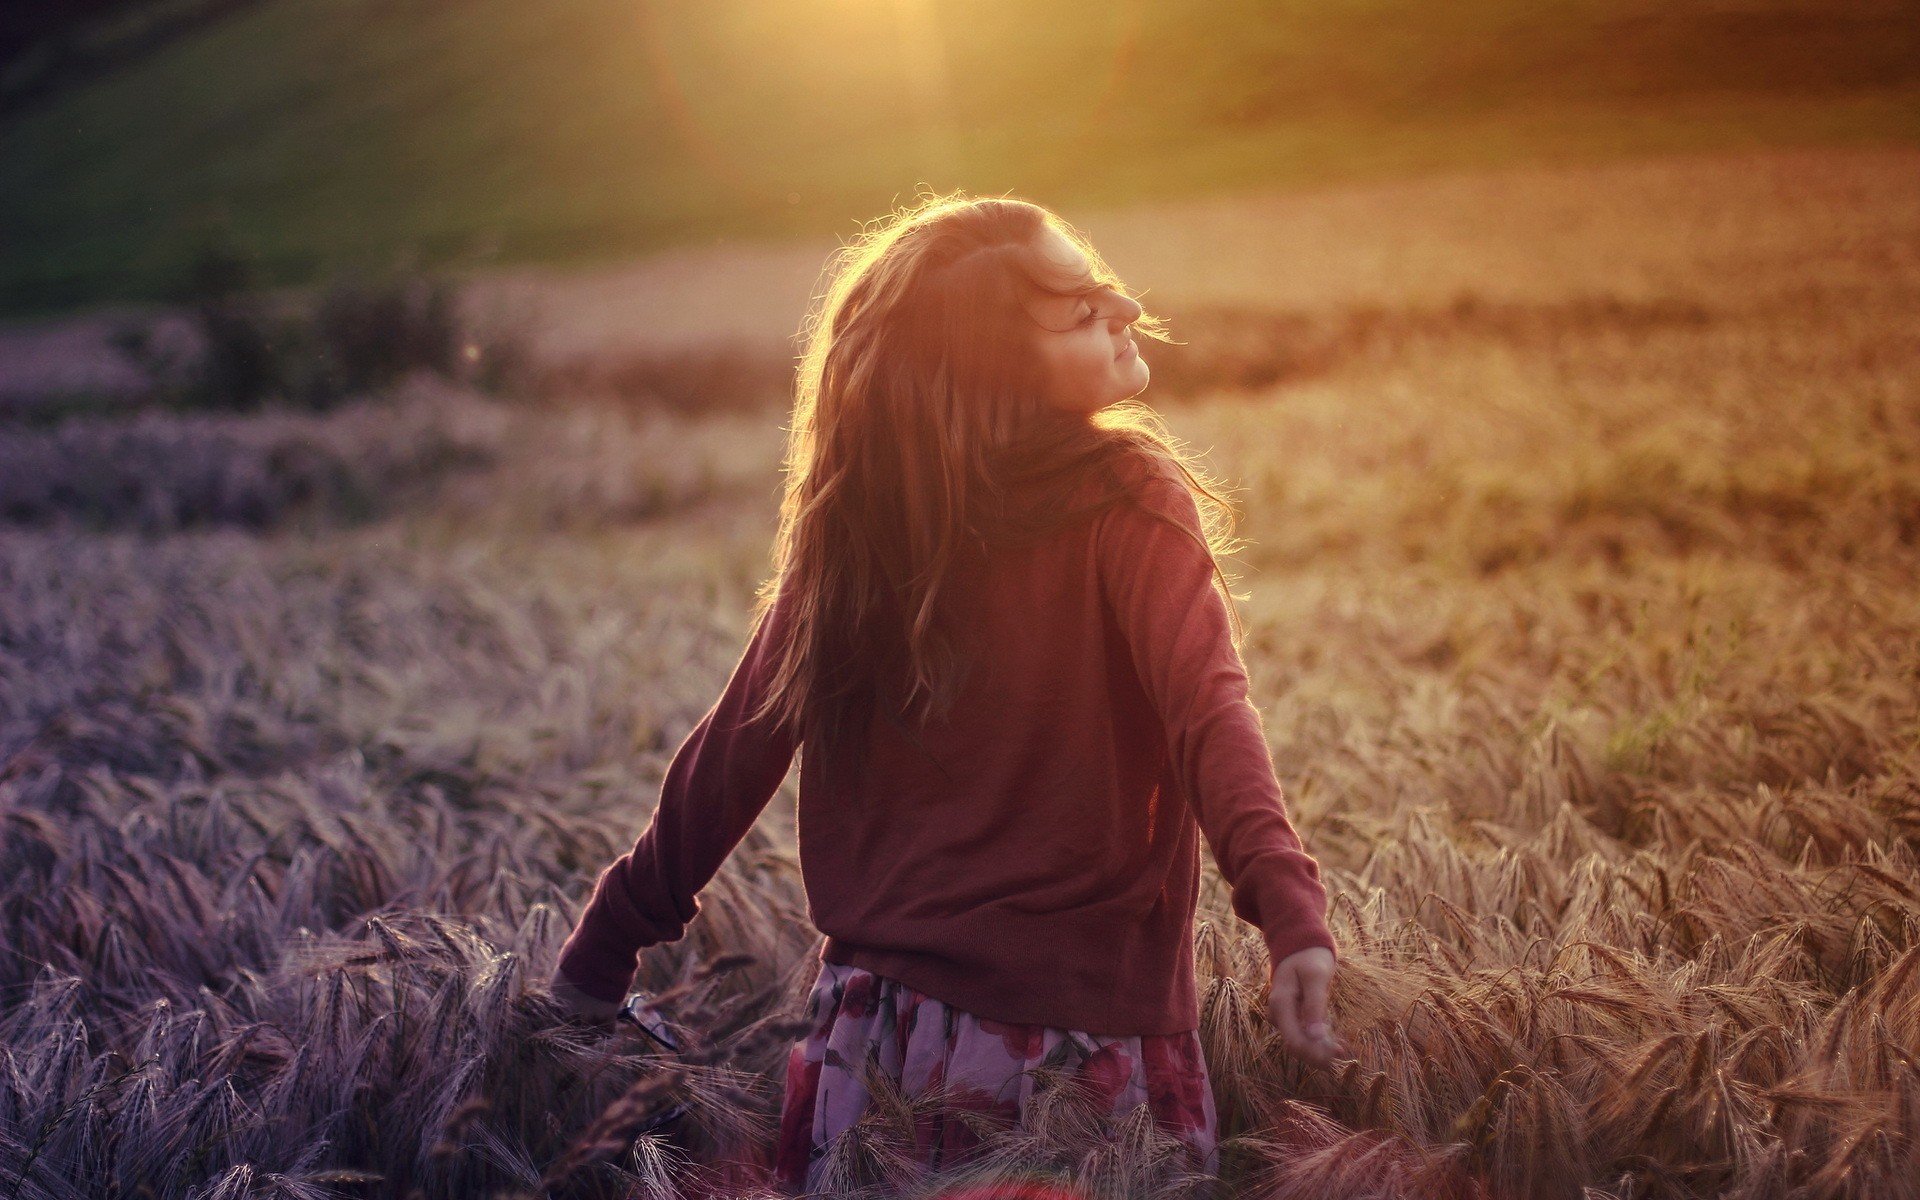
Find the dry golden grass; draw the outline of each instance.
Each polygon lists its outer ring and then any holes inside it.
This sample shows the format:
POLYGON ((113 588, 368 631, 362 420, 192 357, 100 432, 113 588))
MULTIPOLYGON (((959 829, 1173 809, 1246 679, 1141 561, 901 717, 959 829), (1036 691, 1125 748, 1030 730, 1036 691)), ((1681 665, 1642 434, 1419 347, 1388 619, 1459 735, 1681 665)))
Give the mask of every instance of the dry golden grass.
MULTIPOLYGON (((1842 176, 1650 165, 1679 208, 1624 202, 1620 175, 1567 173, 1549 216, 1514 227, 1515 245, 1545 246, 1556 221, 1582 253, 1511 276, 1509 255, 1429 267, 1444 287, 1277 286, 1272 296, 1168 296, 1161 308, 1203 340, 1241 338, 1255 373, 1169 363, 1169 423, 1241 487, 1246 656, 1294 816, 1325 869, 1342 956, 1332 1015, 1356 1059, 1322 1070, 1289 1058, 1261 1017, 1265 958, 1210 873, 1196 948, 1229 1184, 1246 1197, 1920 1197, 1920 268, 1920 191, 1892 187, 1909 154, 1842 176)), ((0 528, 0 995, 0 1175, 34 1197, 152 1188, 154 1195, 537 1193, 543 1173, 574 1166, 557 1195, 759 1194, 723 1166, 771 1136, 789 1021, 812 978, 788 787, 711 887, 686 939, 645 952, 638 987, 688 986, 669 1014, 690 1040, 680 1057, 558 1025, 537 987, 593 874, 639 832, 669 756, 731 667, 772 528, 780 447, 777 415, 514 411, 481 466, 372 523, 167 534, 0 528), (676 1095, 694 1110, 683 1129, 613 1154, 624 1129, 676 1095)), ((1065 1099, 986 1162, 1005 1176, 1038 1164, 1088 1195, 1177 1195, 1149 1127, 1088 1124, 1065 1099)), ((850 1190, 932 1192, 888 1168, 884 1110, 835 1168, 850 1190)), ((1379 208, 1381 245, 1420 246, 1418 209, 1379 208)))

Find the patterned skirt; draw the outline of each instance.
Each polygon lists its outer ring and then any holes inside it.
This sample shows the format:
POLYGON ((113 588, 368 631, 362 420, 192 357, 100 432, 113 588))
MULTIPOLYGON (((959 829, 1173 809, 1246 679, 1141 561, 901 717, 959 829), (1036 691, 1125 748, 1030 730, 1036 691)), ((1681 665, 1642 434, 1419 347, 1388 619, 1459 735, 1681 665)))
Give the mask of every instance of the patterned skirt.
MULTIPOLYGON (((812 1028, 791 1050, 774 1169, 776 1185, 789 1196, 816 1192, 833 1141, 868 1111, 870 1096, 860 1077, 861 1063, 878 1072, 908 1099, 942 1088, 950 1105, 966 1107, 1001 1128, 1017 1125, 1038 1081, 1030 1069, 1045 1065, 1087 1086, 1098 1105, 1118 1118, 1145 1104, 1158 1127, 1188 1147, 1191 1168, 1218 1173, 1217 1119, 1198 1031, 1164 1035, 1108 1036, 1033 1024, 1006 1023, 978 1017, 888 978, 854 966, 824 962, 805 1009, 812 1028)), ((960 1162, 981 1137, 967 1121, 935 1106, 914 1120, 912 1156, 920 1165, 933 1170, 960 1162)))

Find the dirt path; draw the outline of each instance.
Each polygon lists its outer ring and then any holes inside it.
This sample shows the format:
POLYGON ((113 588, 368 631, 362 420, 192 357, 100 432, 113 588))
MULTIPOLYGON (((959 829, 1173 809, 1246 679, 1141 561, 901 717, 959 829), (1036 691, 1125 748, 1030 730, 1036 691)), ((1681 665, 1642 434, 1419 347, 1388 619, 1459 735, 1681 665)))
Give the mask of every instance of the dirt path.
MULTIPOLYGON (((1873 268, 1863 257, 1892 242, 1920 250, 1920 237, 1888 238, 1890 231, 1920 232, 1920 149, 1904 146, 1794 149, 1636 159, 1598 164, 1535 165, 1288 192, 1250 192, 1065 216, 1089 234, 1117 271, 1177 322, 1180 302, 1207 301, 1302 309, 1442 303, 1468 291, 1490 299, 1526 300, 1603 293, 1627 300, 1685 296, 1703 272, 1750 271, 1777 282, 1788 262, 1832 285, 1873 268)), ((716 242, 586 271, 509 267, 474 278, 469 295, 479 309, 528 319, 543 350, 560 355, 733 340, 771 344, 794 337, 838 237, 783 243, 716 242)), ((123 385, 131 378, 105 342, 117 320, 155 317, 157 310, 124 308, 0 327, 0 395, 123 385)), ((178 318, 158 317, 176 331, 178 318)))

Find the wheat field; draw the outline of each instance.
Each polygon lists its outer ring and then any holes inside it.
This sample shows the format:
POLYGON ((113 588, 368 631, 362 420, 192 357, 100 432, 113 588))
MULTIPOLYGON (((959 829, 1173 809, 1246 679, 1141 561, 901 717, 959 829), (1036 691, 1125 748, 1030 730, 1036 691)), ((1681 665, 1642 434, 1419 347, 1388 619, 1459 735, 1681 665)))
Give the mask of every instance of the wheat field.
MULTIPOLYGON (((1920 1197, 1920 187, 1914 152, 1857 150, 1766 169, 1738 157, 1682 162, 1697 237, 1675 236, 1668 165, 1599 182, 1570 167, 1533 194, 1553 206, 1522 272, 1509 240, 1428 221, 1418 179, 1367 215, 1424 281, 1380 267, 1364 289, 1325 261, 1261 294, 1250 279, 1152 296, 1184 347, 1143 346, 1168 424, 1235 488, 1245 655, 1295 821, 1323 867, 1342 956, 1331 1018, 1356 1058, 1324 1070, 1290 1059, 1261 1017, 1267 964, 1209 862, 1197 939, 1205 1044, 1223 1123, 1222 1188, 1245 1197, 1920 1197)), ((784 412, 773 402, 695 414, 628 393, 498 400, 420 381, 328 415, 82 417, 0 437, 0 1184, 8 1198, 770 1195, 740 1163, 768 1144, 814 949, 791 827, 795 774, 708 890, 686 938, 644 952, 636 987, 661 994, 684 1051, 561 1023, 543 981, 595 874, 643 829, 668 760, 735 662, 774 526, 784 412), (682 1120, 636 1138, 639 1123, 677 1101, 682 1120)), ((1064 1195, 1197 1196, 1207 1183, 1170 1172, 1151 1126, 1099 1127, 1052 1108, 993 1147, 994 1171, 1045 1173, 1064 1195)), ((846 1193, 933 1196, 953 1180, 909 1178, 891 1164, 887 1104, 840 1149, 846 1193)), ((1287 202, 1306 228, 1356 228, 1349 196, 1287 202)))

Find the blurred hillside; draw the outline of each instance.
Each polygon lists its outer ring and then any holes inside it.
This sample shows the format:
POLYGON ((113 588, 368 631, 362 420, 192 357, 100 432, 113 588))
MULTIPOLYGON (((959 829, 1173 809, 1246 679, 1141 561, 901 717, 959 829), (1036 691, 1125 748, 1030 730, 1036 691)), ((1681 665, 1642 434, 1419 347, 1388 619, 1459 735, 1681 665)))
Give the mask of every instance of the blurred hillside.
POLYGON ((1677 6, 1644 0, 1467 0, 1443 6, 1384 0, 1273 4, 1203 0, 1172 6, 997 0, 721 0, 696 6, 573 0, 533 6, 497 0, 268 0, 176 37, 117 68, 17 108, 0 127, 0 314, 51 313, 96 301, 161 298, 207 227, 222 221, 259 253, 273 282, 306 283, 331 270, 412 253, 431 264, 578 263, 721 239, 850 234, 850 220, 908 198, 917 184, 1015 193, 1080 208, 1266 185, 1378 178, 1452 167, 1676 150, 1920 140, 1920 5, 1911 0, 1762 0, 1677 6))

